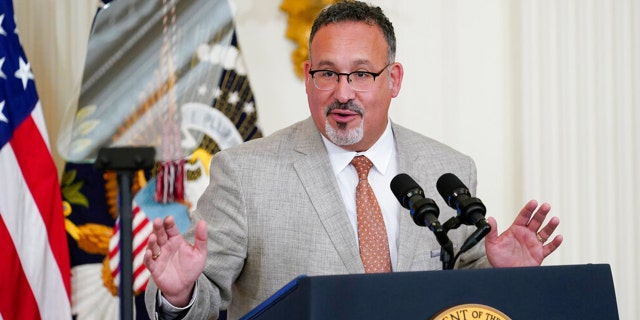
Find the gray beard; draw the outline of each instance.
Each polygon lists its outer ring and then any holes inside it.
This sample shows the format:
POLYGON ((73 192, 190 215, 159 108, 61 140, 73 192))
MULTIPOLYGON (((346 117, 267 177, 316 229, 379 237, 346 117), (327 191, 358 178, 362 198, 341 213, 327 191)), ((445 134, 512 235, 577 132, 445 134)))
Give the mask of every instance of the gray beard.
POLYGON ((364 125, 364 110, 351 101, 342 104, 335 102, 328 106, 325 111, 326 116, 325 121, 325 132, 328 139, 338 146, 347 146, 355 144, 359 142, 363 139, 364 125), (337 109, 346 110, 350 110, 361 115, 362 118, 359 127, 352 129, 347 129, 347 124, 341 123, 337 123, 338 128, 336 129, 331 126, 328 119, 328 116, 331 111, 337 109))
POLYGON ((328 139, 338 146, 347 146, 355 144, 361 141, 363 137, 363 131, 364 119, 361 120, 360 125, 356 128, 350 129, 346 129, 346 124, 338 124, 338 130, 334 129, 329 123, 328 118, 325 122, 325 131, 328 139))

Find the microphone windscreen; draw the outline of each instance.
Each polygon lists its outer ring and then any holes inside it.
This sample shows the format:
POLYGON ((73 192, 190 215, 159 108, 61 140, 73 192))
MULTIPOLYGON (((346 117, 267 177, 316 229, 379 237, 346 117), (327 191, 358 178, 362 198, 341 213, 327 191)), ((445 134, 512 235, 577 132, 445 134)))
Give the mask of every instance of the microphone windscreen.
POLYGON ((404 173, 400 173, 394 177, 390 183, 390 187, 393 193, 403 207, 408 208, 408 203, 406 203, 406 197, 408 193, 415 189, 420 189, 420 186, 408 175, 404 173))
POLYGON ((436 187, 440 195, 446 200, 453 194, 455 190, 462 188, 467 189, 467 187, 461 181, 458 177, 451 173, 445 173, 437 180, 436 187))

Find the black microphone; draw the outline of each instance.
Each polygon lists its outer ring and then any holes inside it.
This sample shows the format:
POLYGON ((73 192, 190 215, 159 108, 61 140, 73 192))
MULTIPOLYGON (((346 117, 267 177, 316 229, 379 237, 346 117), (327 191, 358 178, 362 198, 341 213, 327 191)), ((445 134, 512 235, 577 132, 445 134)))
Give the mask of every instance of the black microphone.
POLYGON ((393 193, 404 208, 409 209, 412 218, 415 224, 419 226, 426 226, 435 233, 437 239, 441 246, 449 245, 450 241, 447 236, 445 231, 438 220, 439 213, 439 209, 434 200, 425 197, 423 189, 407 174, 402 173, 395 176, 390 183, 390 187, 393 193))
POLYGON ((462 183, 458 177, 450 173, 444 173, 438 180, 436 184, 436 188, 448 206, 457 211, 459 221, 464 224, 469 225, 475 225, 478 229, 465 241, 460 250, 464 252, 480 241, 491 229, 485 218, 486 208, 480 199, 471 196, 467 187, 462 183))

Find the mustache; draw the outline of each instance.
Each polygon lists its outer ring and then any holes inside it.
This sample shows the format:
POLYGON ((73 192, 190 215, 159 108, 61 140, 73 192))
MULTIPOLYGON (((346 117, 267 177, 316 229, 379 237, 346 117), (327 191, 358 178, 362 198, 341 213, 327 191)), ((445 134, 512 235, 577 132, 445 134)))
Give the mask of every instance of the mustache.
POLYGON ((351 111, 357 113, 362 116, 364 115, 364 109, 356 104, 352 101, 348 101, 347 103, 343 103, 335 102, 326 107, 326 113, 324 113, 328 116, 333 110, 346 110, 351 111))

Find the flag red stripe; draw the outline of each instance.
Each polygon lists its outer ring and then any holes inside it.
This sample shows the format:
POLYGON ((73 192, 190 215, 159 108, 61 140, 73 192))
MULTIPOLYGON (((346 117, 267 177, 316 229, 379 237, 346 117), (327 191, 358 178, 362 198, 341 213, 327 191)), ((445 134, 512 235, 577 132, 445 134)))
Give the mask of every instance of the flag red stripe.
POLYGON ((119 274, 120 269, 120 265, 119 263, 116 267, 116 269, 112 270, 111 273, 112 279, 113 277, 114 281, 119 274))
POLYGON ((119 239, 120 238, 119 229, 120 224, 119 222, 119 218, 115 221, 114 230, 112 237, 110 238, 109 247, 110 249, 108 253, 109 260, 113 260, 119 257, 119 248, 120 244, 119 239))
POLYGON ((133 255, 134 257, 141 253, 142 251, 146 250, 146 249, 148 242, 148 236, 141 244, 134 249, 133 255))
POLYGON ((67 294, 70 300, 70 262, 67 239, 64 228, 64 217, 61 193, 58 181, 57 171, 48 147, 32 117, 27 117, 24 121, 16 130, 13 138, 10 143, 25 181, 32 194, 43 220, 44 225, 48 227, 48 241, 61 273, 67 294))
POLYGON ((146 270, 146 267, 144 265, 140 265, 133 273, 133 277, 134 279, 140 275, 140 274, 146 270))
POLYGON ((0 216, 0 242, 2 245, 0 252, 0 259, 1 263, 0 272, 0 283, 5 284, 10 284, 9 288, 5 286, 0 290, 0 314, 3 319, 41 319, 37 302, 24 272, 12 238, 1 215, 0 216))
POLYGON ((119 229, 120 225, 119 218, 118 218, 115 223, 113 229, 113 234, 110 240, 109 245, 110 250, 109 251, 108 255, 110 260, 112 260, 118 255, 119 251, 119 241, 114 241, 115 238, 119 239, 119 229))
POLYGON ((114 250, 110 251, 109 252, 109 259, 112 260, 116 257, 118 256, 119 252, 118 247, 114 248, 114 250))
POLYGON ((116 267, 116 269, 111 270, 111 276, 114 282, 115 285, 116 283, 116 287, 119 284, 117 280, 118 280, 117 277, 119 273, 119 263, 116 267))
POLYGON ((132 233, 134 235, 138 234, 149 222, 149 220, 145 218, 143 218, 141 222, 135 227, 132 233))
POLYGON ((137 290, 141 292, 145 291, 148 284, 148 280, 137 290))

